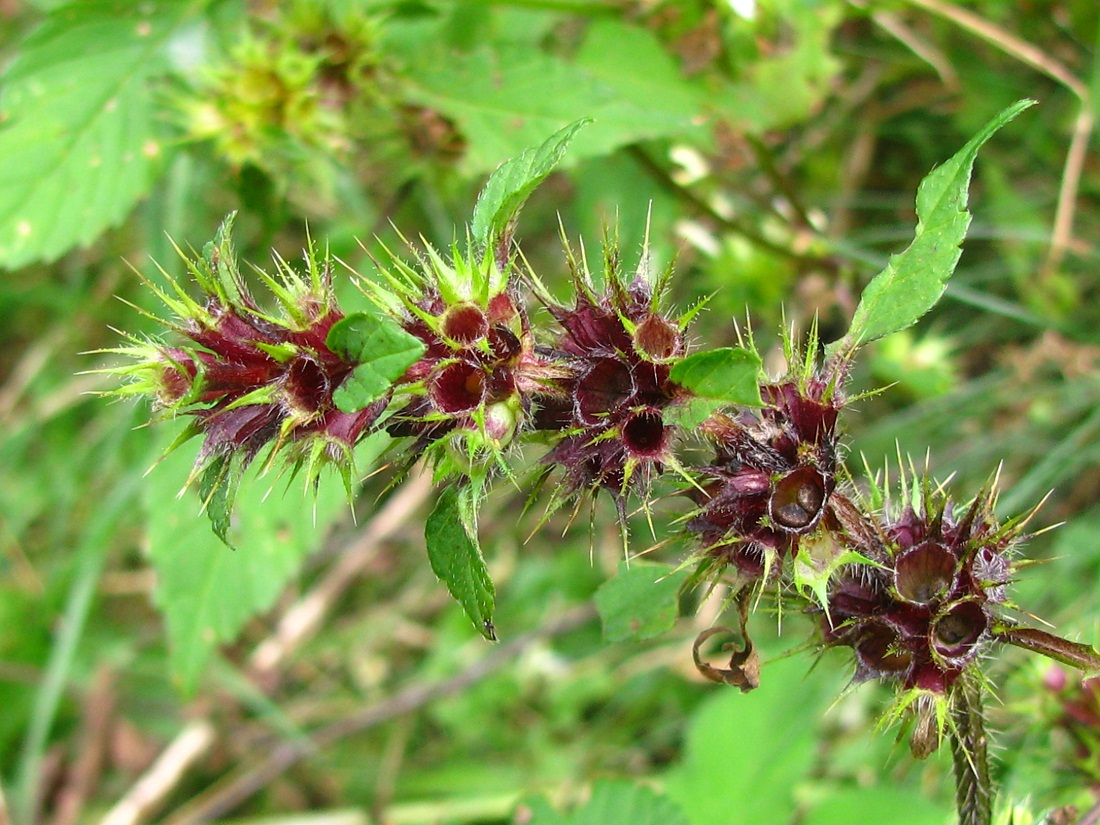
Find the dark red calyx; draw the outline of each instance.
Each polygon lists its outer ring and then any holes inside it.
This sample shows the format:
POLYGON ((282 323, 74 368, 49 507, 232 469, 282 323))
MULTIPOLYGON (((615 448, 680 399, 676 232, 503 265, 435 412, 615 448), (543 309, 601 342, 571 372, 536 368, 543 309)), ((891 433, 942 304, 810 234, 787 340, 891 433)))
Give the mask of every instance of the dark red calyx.
POLYGON ((599 358, 593 360, 590 366, 577 383, 575 399, 577 416, 583 423, 591 425, 600 423, 606 420, 608 415, 618 411, 622 406, 636 391, 629 366, 618 359, 610 358, 599 358))
POLYGON ((648 408, 632 413, 622 426, 621 433, 622 441, 628 452, 638 457, 656 457, 664 452, 666 437, 666 429, 660 411, 654 408, 648 408))
POLYGON ((637 351, 650 361, 659 362, 667 362, 682 353, 684 346, 683 335, 677 327, 659 315, 650 315, 634 329, 634 344, 637 351))
POLYGON ((931 632, 931 643, 936 652, 945 659, 955 662, 967 659, 974 651, 976 646, 988 627, 988 617, 977 601, 967 600, 954 603, 933 621, 931 632))
POLYGON ((945 597, 954 588, 958 564, 955 556, 949 549, 938 543, 929 541, 918 545, 904 552, 897 558, 895 572, 895 585, 899 596, 910 602, 927 605, 945 597))
POLYGON ((436 409, 447 414, 455 414, 472 411, 484 402, 487 394, 485 374, 479 366, 462 361, 448 363, 436 371, 429 382, 429 395, 436 409))
POLYGON ((777 527, 790 532, 804 532, 812 528, 819 519, 823 511, 828 492, 826 480, 821 472, 811 467, 801 467, 790 472, 776 483, 768 503, 768 512, 772 521, 777 527))
POLYGON ((472 304, 458 304, 448 309, 442 320, 441 328, 444 335, 460 344, 468 346, 487 335, 489 328, 489 323, 482 309, 472 304))
POLYGON ((913 658, 912 653, 904 647, 902 640, 896 631, 887 624, 877 621, 869 621, 861 627, 855 647, 861 667, 870 675, 877 676, 902 674, 910 668, 913 658))

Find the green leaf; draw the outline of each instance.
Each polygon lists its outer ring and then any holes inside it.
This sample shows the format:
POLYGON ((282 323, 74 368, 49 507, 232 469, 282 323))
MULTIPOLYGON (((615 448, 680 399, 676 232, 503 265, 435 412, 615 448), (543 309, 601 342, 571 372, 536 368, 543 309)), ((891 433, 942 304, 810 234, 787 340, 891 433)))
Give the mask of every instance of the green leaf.
POLYGON ((807 121, 821 108, 835 86, 835 80, 844 64, 832 55, 831 48, 835 40, 834 30, 844 19, 841 7, 830 3, 807 3, 795 14, 786 15, 784 22, 784 44, 777 49, 762 50, 748 59, 737 60, 736 76, 716 88, 712 97, 714 105, 721 118, 754 135, 790 128, 807 121))
POLYGON ((675 803, 646 787, 626 781, 605 781, 595 783, 591 797, 584 806, 574 811, 570 821, 571 825, 689 825, 689 821, 675 803))
POLYGON ((482 635, 491 640, 496 640, 493 618, 495 603, 495 591, 476 537, 476 516, 470 487, 452 484, 441 493, 425 525, 426 546, 432 570, 444 583, 482 635))
POLYGON ((905 251, 891 257, 886 268, 873 279, 864 290, 847 334, 828 348, 830 354, 865 344, 909 327, 934 306, 943 293, 961 255, 960 247, 972 219, 967 209, 969 184, 978 149, 998 130, 1036 102, 1031 100, 1021 100, 1001 112, 955 155, 925 177, 918 189, 916 204, 918 223, 913 241, 905 251))
POLYGON ((762 406, 759 388, 762 364, 759 356, 754 352, 741 348, 719 348, 693 354, 676 363, 670 371, 670 379, 703 399, 721 403, 745 406, 762 406))
POLYGON ((165 618, 172 672, 185 692, 191 692, 218 645, 233 641, 248 619, 270 608, 292 577, 296 575, 305 556, 319 544, 327 526, 346 512, 346 498, 342 485, 334 479, 323 479, 315 497, 295 485, 284 492, 274 477, 258 478, 258 467, 245 473, 237 495, 232 520, 226 520, 226 540, 242 548, 236 552, 229 550, 200 517, 201 500, 193 491, 178 495, 180 483, 191 471, 191 458, 184 449, 171 452, 149 475, 142 490, 147 520, 149 555, 156 574, 155 602, 165 618))
POLYGON ((175 0, 135 3, 88 0, 59 7, 26 40, 4 76, 0 101, 0 192, 0 267, 16 268, 38 260, 52 261, 76 245, 88 245, 108 227, 118 224, 152 185, 164 152, 148 79, 165 66, 161 56, 166 42, 197 3, 175 0))
POLYGON ((524 812, 522 820, 530 825, 690 825, 689 821, 675 803, 645 786, 622 780, 601 780, 593 786, 591 796, 587 802, 573 811, 569 817, 555 811, 546 800, 540 797, 524 800, 519 806, 524 812))
POLYGON ((569 825, 569 819, 564 815, 556 811, 544 797, 524 797, 517 805, 514 821, 527 823, 527 825, 569 825))
POLYGON ((475 240, 486 247, 490 246, 495 238, 503 234, 531 193, 553 170, 563 156, 569 144, 580 129, 592 122, 589 117, 576 121, 552 135, 538 146, 526 149, 520 156, 506 161, 492 173, 479 196, 473 214, 471 230, 475 240))
POLYGON ((855 822, 887 822, 891 825, 940 825, 954 820, 951 810, 934 796, 911 789, 887 785, 867 787, 830 787, 827 795, 800 820, 804 825, 844 825, 855 822))
POLYGON ((818 735, 815 729, 837 686, 806 678, 807 663, 797 656, 765 665, 760 688, 746 694, 731 690, 718 690, 702 703, 693 715, 687 734, 682 762, 666 775, 665 787, 670 800, 678 803, 693 825, 755 825, 790 821, 796 807, 795 790, 804 782, 817 757, 818 735), (731 797, 730 778, 735 777, 740 792, 731 797))
POLYGON ((675 571, 673 567, 636 562, 620 562, 616 577, 605 582, 597 591, 595 601, 603 626, 604 637, 608 642, 637 641, 656 637, 672 628, 677 618, 680 587, 689 575, 689 570, 675 571))
POLYGON ((618 147, 651 138, 674 135, 683 136, 700 130, 703 96, 694 92, 671 95, 644 93, 635 73, 624 72, 620 66, 630 57, 631 43, 636 47, 633 66, 646 65, 646 78, 662 78, 661 90, 678 69, 649 32, 633 26, 628 39, 610 39, 616 52, 602 56, 600 49, 583 50, 574 65, 556 57, 511 44, 482 45, 467 54, 448 50, 408 55, 405 79, 407 100, 431 107, 456 121, 469 144, 463 160, 464 172, 474 173, 495 168, 501 157, 513 157, 583 115, 593 118, 595 123, 578 136, 569 151, 572 159, 607 155, 618 147))
POLYGON ((203 472, 199 486, 199 494, 214 533, 231 549, 235 549, 228 538, 232 509, 243 471, 241 458, 234 456, 219 456, 212 460, 203 472))
POLYGON ((329 332, 326 342, 329 348, 346 361, 357 364, 353 372, 334 392, 334 401, 341 411, 350 413, 364 408, 385 394, 396 380, 424 354, 426 347, 419 339, 407 333, 395 322, 383 315, 364 313, 355 313, 344 318, 335 324, 329 332))

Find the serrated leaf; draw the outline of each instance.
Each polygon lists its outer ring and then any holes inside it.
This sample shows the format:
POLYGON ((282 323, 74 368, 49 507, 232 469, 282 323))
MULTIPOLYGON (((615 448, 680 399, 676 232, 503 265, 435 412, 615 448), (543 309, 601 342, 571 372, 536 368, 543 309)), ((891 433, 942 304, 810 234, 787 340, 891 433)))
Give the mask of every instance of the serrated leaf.
POLYGON ((556 132, 539 145, 524 150, 519 156, 506 161, 492 173, 478 197, 473 214, 471 229, 474 239, 485 247, 490 246, 495 238, 503 234, 531 193, 553 170, 563 156, 569 144, 580 129, 592 122, 591 118, 583 118, 556 132))
MULTIPOLYGON (((408 99, 430 107, 457 121, 469 144, 462 163, 467 174, 493 169, 502 157, 513 157, 583 115, 591 117, 595 123, 576 138, 569 152, 572 159, 606 155, 621 146, 656 137, 687 134, 699 130, 702 96, 687 92, 679 95, 639 94, 637 78, 627 84, 621 71, 599 63, 592 54, 573 64, 561 59, 512 44, 484 44, 465 54, 443 49, 432 55, 417 54, 408 59, 405 90, 408 99)), ((663 75, 668 58, 657 45, 656 52, 662 59, 652 67, 663 75)), ((635 27, 636 39, 654 43, 653 35, 635 27)))
POLYGON ((567 815, 555 811, 547 801, 540 797, 523 800, 518 807, 523 813, 522 821, 531 825, 689 825, 689 820, 675 803, 648 787, 624 780, 601 780, 594 785, 589 800, 567 815))
POLYGON ((647 787, 623 780, 613 781, 606 780, 595 783, 591 797, 585 805, 574 811, 569 825, 689 825, 689 820, 674 802, 647 787))
POLYGON ((419 339, 407 333, 397 324, 386 316, 367 313, 355 313, 342 319, 331 328, 326 340, 328 348, 348 362, 357 364, 353 372, 334 392, 334 401, 341 411, 349 413, 361 410, 385 394, 396 380, 424 354, 426 347, 419 339))
POLYGON ((142 492, 147 521, 149 556, 156 574, 155 603, 164 615, 172 672, 184 691, 190 693, 218 645, 233 641, 246 622, 255 615, 270 608, 310 551, 318 546, 327 525, 346 512, 346 498, 341 484, 335 478, 322 481, 315 498, 294 484, 289 489, 273 476, 257 479, 258 467, 245 472, 227 528, 227 539, 242 549, 233 552, 212 532, 200 512, 201 499, 193 490, 178 496, 181 481, 189 475, 192 457, 180 449, 165 457, 148 476, 142 492))
POLYGON ((109 227, 120 222, 152 184, 163 154, 148 78, 164 66, 160 57, 167 40, 197 3, 174 0, 140 3, 87 0, 57 8, 26 40, 4 76, 0 101, 0 190, 6 194, 0 203, 0 267, 16 268, 38 260, 52 261, 76 245, 87 245, 109 227))
POLYGON ((230 549, 235 549, 231 543, 228 535, 232 510, 236 495, 243 472, 242 459, 234 456, 219 456, 212 459, 203 472, 199 485, 199 495, 214 532, 230 549))
POLYGON ((602 584, 595 596, 595 601, 603 626, 604 639, 610 642, 637 641, 655 637, 672 629, 677 619, 680 588, 689 574, 688 570, 674 571, 670 566, 631 562, 620 562, 616 576, 602 584))
POLYGON ((527 825, 569 825, 569 819, 563 814, 556 811, 544 797, 532 797, 522 799, 517 806, 515 821, 527 823, 527 825))
POLYGON ((493 617, 495 602, 495 590, 476 537, 476 519, 470 486, 462 487, 453 484, 443 490, 426 522, 425 529, 426 546, 432 570, 446 585, 453 597, 457 600, 480 633, 488 639, 496 641, 493 617))
POLYGON ((719 348, 693 354, 676 363, 670 371, 670 379, 689 390, 698 397, 712 401, 743 406, 762 406, 759 388, 762 364, 758 354, 742 348, 719 348))
POLYGON ((913 241, 905 251, 891 257, 886 268, 873 279, 864 290, 847 334, 828 348, 830 354, 868 343, 909 327, 934 306, 942 295, 961 255, 961 245, 972 218, 967 210, 969 184, 978 149, 998 130, 1036 102, 1031 100, 1021 100, 1004 110, 994 118, 954 156, 927 175, 919 186, 916 201, 918 223, 913 241))
POLYGON ((796 656, 765 664, 761 686, 748 694, 726 689, 713 693, 694 711, 685 739, 682 761, 665 775, 667 797, 678 804, 693 825, 754 825, 788 821, 796 807, 796 795, 813 766, 820 736, 814 728, 840 685, 831 679, 806 679, 807 663, 796 656), (727 789, 727 793, 714 794, 715 787, 727 789))

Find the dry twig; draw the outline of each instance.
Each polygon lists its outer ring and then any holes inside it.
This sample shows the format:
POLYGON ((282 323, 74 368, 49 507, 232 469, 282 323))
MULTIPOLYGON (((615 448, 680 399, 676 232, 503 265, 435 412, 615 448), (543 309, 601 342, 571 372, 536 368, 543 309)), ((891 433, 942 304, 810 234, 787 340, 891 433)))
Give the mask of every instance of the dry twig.
POLYGON ((1078 190, 1089 142, 1094 125, 1094 113, 1088 87, 1059 61, 1031 44, 968 10, 940 0, 909 0, 913 5, 947 19, 1064 86, 1078 98, 1080 104, 1063 170, 1049 249, 1040 274, 1041 280, 1049 279, 1060 266, 1071 243, 1078 190))
MULTIPOLYGON (((313 588, 287 610, 271 635, 257 646, 250 660, 249 674, 258 683, 270 683, 277 668, 295 649, 314 634, 340 597, 359 575, 377 556, 383 546, 429 496, 431 489, 429 473, 419 473, 412 476, 339 553, 338 560, 313 588)), ((186 770, 214 743, 214 728, 207 720, 199 720, 185 727, 168 746, 155 763, 107 815, 101 825, 135 825, 145 820, 170 793, 182 778, 186 770)))
POLYGON ((323 727, 307 738, 283 743, 252 767, 241 770, 234 776, 167 820, 166 825, 200 825, 233 810, 293 765, 342 739, 418 709, 435 700, 458 693, 490 675, 537 642, 565 633, 582 625, 595 617, 595 608, 589 603, 573 610, 541 627, 502 644, 452 678, 435 682, 411 685, 390 698, 323 727))

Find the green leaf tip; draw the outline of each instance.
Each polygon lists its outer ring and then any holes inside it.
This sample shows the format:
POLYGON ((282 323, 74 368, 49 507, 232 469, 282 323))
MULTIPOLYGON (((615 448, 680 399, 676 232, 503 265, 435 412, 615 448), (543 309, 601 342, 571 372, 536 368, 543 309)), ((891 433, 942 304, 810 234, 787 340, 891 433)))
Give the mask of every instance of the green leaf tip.
POLYGON ((383 396, 397 379, 424 354, 426 347, 420 340, 404 331, 397 323, 380 314, 355 313, 344 318, 333 325, 326 338, 326 346, 346 361, 357 364, 352 374, 335 390, 333 397, 337 407, 343 412, 351 413, 362 409, 383 396))
POLYGON ((1036 102, 1025 98, 1006 108, 990 121, 957 153, 926 176, 918 188, 916 203, 918 222, 913 241, 902 253, 891 256, 886 268, 873 279, 864 290, 846 336, 827 347, 828 356, 853 350, 857 347, 910 327, 935 305, 941 297, 961 255, 961 244, 969 227, 971 216, 967 210, 969 184, 978 150, 1002 127, 1036 102))
POLYGON ((452 484, 443 490, 425 524, 425 540, 431 568, 443 582, 478 630, 485 638, 493 641, 497 640, 493 619, 495 604, 495 590, 477 540, 476 529, 476 510, 473 487, 452 484))
POLYGON ((199 494, 213 531, 224 544, 231 549, 236 549, 229 539, 229 532, 233 505, 244 469, 242 462, 229 455, 213 458, 202 472, 199 487, 199 494))
POLYGON ((554 169, 561 160, 571 142, 579 130, 593 122, 591 118, 582 118, 556 132, 538 146, 529 147, 518 156, 502 163, 489 177, 476 202, 471 225, 471 233, 475 242, 485 248, 490 248, 496 240, 507 234, 510 225, 530 194, 554 169))
POLYGON ((670 380, 686 388, 699 398, 722 404, 759 407, 763 404, 760 393, 762 363, 759 355, 747 349, 739 347, 727 347, 695 353, 676 363, 670 371, 670 380))

